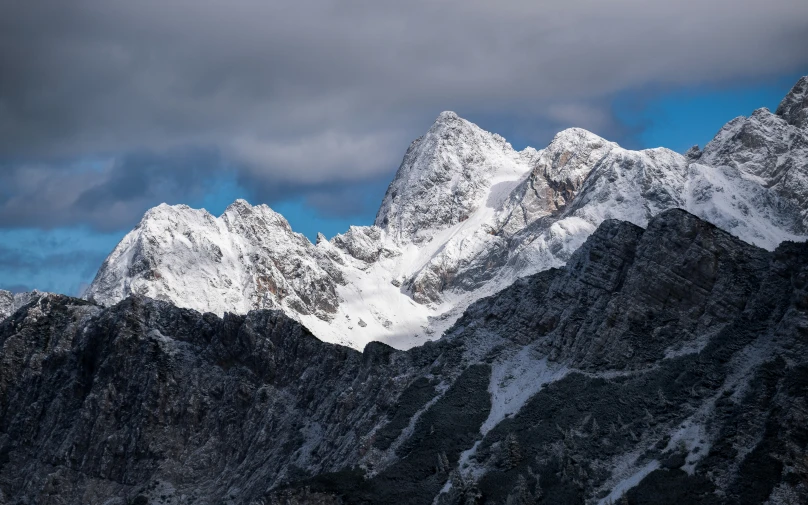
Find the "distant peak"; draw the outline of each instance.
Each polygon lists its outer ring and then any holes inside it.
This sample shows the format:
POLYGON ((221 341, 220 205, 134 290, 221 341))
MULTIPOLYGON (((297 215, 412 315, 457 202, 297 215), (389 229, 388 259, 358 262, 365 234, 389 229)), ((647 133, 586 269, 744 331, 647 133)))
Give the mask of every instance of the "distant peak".
POLYGON ((171 205, 166 203, 162 203, 149 209, 144 215, 142 220, 144 221, 154 219, 162 219, 168 216, 173 216, 185 213, 187 211, 196 211, 185 204, 181 204, 171 205))
POLYGON ((784 119, 790 124, 799 127, 808 127, 808 76, 804 76, 797 82, 781 102, 776 110, 776 114, 784 119))
POLYGON ((571 139, 579 139, 577 140, 585 139, 591 141, 600 141, 607 142, 603 138, 585 129, 577 127, 571 127, 558 132, 554 137, 551 143, 562 142, 571 139))
POLYGON ((759 108, 754 110, 752 114, 752 116, 767 116, 771 114, 771 111, 766 107, 761 107, 759 108))
POLYGON ((237 199, 227 207, 226 211, 229 210, 251 209, 252 208, 251 204, 244 199, 237 199))

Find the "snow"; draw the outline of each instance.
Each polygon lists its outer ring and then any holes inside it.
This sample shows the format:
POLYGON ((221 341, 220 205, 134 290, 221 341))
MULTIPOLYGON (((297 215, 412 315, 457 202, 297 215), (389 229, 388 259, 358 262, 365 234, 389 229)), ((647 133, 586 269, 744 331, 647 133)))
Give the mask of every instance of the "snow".
POLYGON ((568 371, 566 367, 549 364, 546 357, 540 359, 534 358, 531 347, 527 346, 521 348, 517 353, 493 364, 489 390, 491 397, 491 410, 489 416, 482 425, 480 430, 482 435, 486 434, 504 419, 518 412, 530 398, 540 391, 546 384, 556 381, 564 377, 568 371))
MULTIPOLYGON (((704 424, 691 417, 682 423, 677 430, 670 434, 671 439, 664 451, 671 451, 682 450, 688 453, 688 457, 685 464, 681 469, 693 476, 696 463, 709 452, 711 438, 704 424), (694 448, 699 448, 698 452, 693 453, 694 448)), ((705 422, 708 420, 702 411, 700 418, 705 422)))
MULTIPOLYGON (((623 477, 612 487, 612 491, 605 497, 598 501, 598 505, 609 505, 615 503, 630 489, 636 486, 649 474, 660 467, 659 461, 653 460, 638 469, 632 468, 628 469, 624 469, 623 477)), ((619 468, 616 472, 620 470, 619 468)))

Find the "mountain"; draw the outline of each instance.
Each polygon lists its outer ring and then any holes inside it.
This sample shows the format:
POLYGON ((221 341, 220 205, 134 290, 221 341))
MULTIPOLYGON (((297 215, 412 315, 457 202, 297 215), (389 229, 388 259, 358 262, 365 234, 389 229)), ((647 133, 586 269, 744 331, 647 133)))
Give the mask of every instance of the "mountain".
MULTIPOLYGON (((256 310, 245 315, 201 313, 135 294, 108 308, 53 294, 26 305, 0 324, 0 503, 216 504, 502 504, 681 504, 806 503, 808 499, 808 244, 785 242, 772 251, 753 246, 686 212, 673 209, 651 216, 646 229, 624 221, 605 219, 563 266, 524 277, 495 295, 474 302, 441 339, 402 352, 377 342, 362 351, 322 342, 282 310, 256 310)), ((223 217, 210 225, 227 227, 223 217)))
POLYGON ((696 147, 684 155, 662 148, 632 152, 577 127, 560 132, 545 149, 516 151, 501 137, 486 131, 448 111, 441 114, 426 134, 412 143, 385 195, 373 226, 354 227, 328 241, 321 235, 314 245, 291 229, 284 218, 265 206, 252 206, 239 199, 219 217, 183 206, 161 206, 149 211, 106 260, 85 296, 96 303, 111 305, 134 293, 201 311, 244 313, 257 308, 278 308, 310 329, 320 339, 359 348, 376 339, 403 350, 440 336, 472 302, 509 286, 518 278, 563 265, 605 219, 619 219, 643 227, 658 213, 671 208, 685 209, 749 243, 771 250, 784 240, 804 240, 808 235, 808 134, 806 92, 808 78, 802 78, 773 113, 763 109, 729 122, 703 150, 696 147))

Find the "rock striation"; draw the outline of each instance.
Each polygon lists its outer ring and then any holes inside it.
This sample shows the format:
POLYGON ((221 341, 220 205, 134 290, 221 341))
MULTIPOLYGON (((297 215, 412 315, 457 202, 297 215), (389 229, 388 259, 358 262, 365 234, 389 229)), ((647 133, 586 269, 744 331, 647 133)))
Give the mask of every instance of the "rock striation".
POLYGON ((575 503, 587 504, 804 503, 808 500, 808 244, 785 242, 772 251, 749 244, 686 211, 671 209, 652 215, 645 229, 629 222, 606 219, 563 266, 520 278, 507 289, 473 303, 440 340, 403 351, 375 342, 360 351, 320 341, 281 310, 254 310, 245 315, 201 313, 135 294, 107 308, 82 300, 51 294, 26 305, 0 323, 0 503, 198 504, 575 503))

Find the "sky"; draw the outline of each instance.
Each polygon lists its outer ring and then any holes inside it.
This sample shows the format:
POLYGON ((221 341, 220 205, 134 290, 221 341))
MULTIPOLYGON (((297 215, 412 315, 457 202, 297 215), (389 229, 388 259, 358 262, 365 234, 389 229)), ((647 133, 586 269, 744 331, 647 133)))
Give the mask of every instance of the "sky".
POLYGON ((218 216, 236 197, 267 204, 287 217, 294 229, 313 239, 319 231, 330 237, 354 225, 369 225, 409 143, 424 133, 442 110, 452 110, 488 130, 501 134, 517 148, 545 146, 563 127, 580 126, 629 148, 666 147, 682 152, 695 143, 703 146, 726 121, 760 107, 774 108, 799 77, 808 73, 808 1, 686 0, 671 2, 641 0, 549 0, 544 2, 459 0, 393 2, 384 0, 142 0, 135 2, 92 0, 18 2, 3 0, 0 22, 0 288, 18 291, 34 289, 80 295, 110 251, 150 207, 163 202, 205 208, 218 216))

